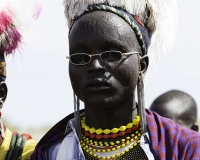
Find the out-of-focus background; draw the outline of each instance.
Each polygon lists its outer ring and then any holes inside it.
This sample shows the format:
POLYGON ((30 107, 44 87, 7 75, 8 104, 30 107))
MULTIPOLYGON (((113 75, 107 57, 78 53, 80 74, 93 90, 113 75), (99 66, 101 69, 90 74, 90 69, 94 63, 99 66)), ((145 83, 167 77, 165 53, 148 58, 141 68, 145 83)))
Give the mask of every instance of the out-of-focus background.
MULTIPOLYGON (((69 79, 68 72, 68 60, 65 58, 68 53, 68 28, 63 14, 64 10, 62 4, 62 0, 45 0, 43 11, 39 19, 35 21, 31 28, 32 34, 28 43, 24 45, 22 50, 13 57, 7 59, 7 77, 6 82, 8 86, 8 96, 6 101, 2 110, 4 123, 13 131, 16 130, 22 133, 30 133, 34 139, 39 140, 49 128, 70 113, 73 112, 73 93, 69 79)), ((199 71, 200 65, 200 22, 199 18, 200 12, 199 8, 200 2, 199 0, 185 1, 181 0, 178 5, 179 9, 179 25, 177 35, 177 41, 173 50, 164 58, 160 59, 155 67, 150 69, 145 94, 145 99, 146 107, 148 108, 154 99, 162 93, 172 89, 178 89, 186 92, 193 96, 200 108, 199 88, 200 84, 200 75, 199 71)), ((24 0, 24 1, 30 9, 33 2, 24 0)))

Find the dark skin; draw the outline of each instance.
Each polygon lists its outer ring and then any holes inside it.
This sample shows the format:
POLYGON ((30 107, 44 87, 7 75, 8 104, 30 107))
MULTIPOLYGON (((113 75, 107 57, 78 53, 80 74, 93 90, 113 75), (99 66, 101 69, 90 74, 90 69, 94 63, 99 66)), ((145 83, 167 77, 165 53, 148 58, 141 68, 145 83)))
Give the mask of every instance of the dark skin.
MULTIPOLYGON (((135 53, 134 55, 123 57, 120 61, 113 63, 105 63, 97 56, 93 57, 89 64, 82 66, 77 66, 69 63, 69 73, 73 89, 78 98, 84 102, 85 108, 86 123, 91 127, 105 129, 109 129, 130 123, 137 114, 137 109, 132 111, 135 106, 135 95, 134 93, 138 79, 139 74, 138 57, 135 53)), ((114 50, 120 51, 123 53, 136 51, 141 53, 141 50, 134 32, 132 28, 121 18, 113 13, 102 11, 95 11, 83 15, 77 20, 76 20, 71 29, 69 36, 69 47, 70 55, 77 53, 99 54, 105 51, 114 50)), ((146 57, 141 60, 142 71, 146 71, 148 64, 148 58, 146 57)))
POLYGON ((3 104, 5 101, 7 97, 7 93, 8 91, 6 83, 2 81, 1 83, 0 81, 0 98, 1 102, 0 100, 0 106, 3 106, 3 104))

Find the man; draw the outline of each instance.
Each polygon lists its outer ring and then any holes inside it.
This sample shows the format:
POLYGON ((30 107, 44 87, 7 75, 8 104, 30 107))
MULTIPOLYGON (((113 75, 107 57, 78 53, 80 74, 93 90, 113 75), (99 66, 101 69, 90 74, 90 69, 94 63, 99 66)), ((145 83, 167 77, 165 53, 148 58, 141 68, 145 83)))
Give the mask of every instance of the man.
MULTIPOLYGON (((26 23, 29 23, 26 18, 24 13, 24 9, 20 1, 13 1, 1 0, 0 5, 0 110, 3 106, 4 101, 5 102, 7 95, 7 86, 5 82, 6 78, 6 68, 5 57, 14 53, 16 49, 18 49, 21 43, 24 42, 24 34, 26 34, 25 29, 27 25, 26 23)), ((30 159, 30 155, 31 155, 35 147, 37 142, 28 134, 20 134, 16 132, 11 132, 3 123, 1 118, 2 114, 1 109, 0 111, 0 160, 26 160, 30 159)))
POLYGON ((188 94, 184 92, 177 90, 173 90, 166 92, 156 98, 153 102, 150 107, 150 110, 155 112, 164 117, 170 118, 171 119, 175 122, 179 123, 181 125, 185 128, 191 129, 198 132, 197 117, 197 106, 195 100, 188 94))
POLYGON ((74 159, 78 160, 91 160, 106 159, 119 160, 124 159, 129 160, 140 159, 144 160, 149 159, 163 160, 188 159, 198 159, 200 156, 200 135, 196 132, 184 129, 175 123, 159 116, 148 110, 144 111, 144 88, 143 79, 149 64, 147 53, 155 53, 154 57, 158 56, 164 53, 165 49, 170 47, 174 34, 173 29, 176 22, 177 7, 175 0, 153 0, 128 0, 124 1, 104 0, 70 0, 72 1, 65 0, 65 14, 67 18, 69 27, 69 56, 66 58, 70 59, 69 66, 69 73, 72 86, 74 93, 74 106, 75 112, 57 123, 41 140, 36 147, 35 151, 31 157, 32 160, 70 160, 74 159), (79 100, 83 101, 85 109, 79 112, 79 100), (138 103, 135 103, 135 90, 137 86, 138 103))

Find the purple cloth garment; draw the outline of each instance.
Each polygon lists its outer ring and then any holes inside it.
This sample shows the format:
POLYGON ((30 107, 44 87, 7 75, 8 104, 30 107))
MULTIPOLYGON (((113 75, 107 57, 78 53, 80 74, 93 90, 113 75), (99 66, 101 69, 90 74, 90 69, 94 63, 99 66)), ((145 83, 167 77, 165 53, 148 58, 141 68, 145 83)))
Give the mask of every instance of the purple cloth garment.
MULTIPOLYGON (((150 144, 150 148, 155 158, 161 160, 182 160, 189 159, 196 160, 200 159, 200 134, 191 130, 182 128, 181 126, 167 118, 164 118, 155 113, 150 111, 151 110, 146 109, 146 114, 148 131, 151 143, 150 144)), ((73 114, 69 115, 55 125, 40 141, 37 145, 35 150, 31 157, 31 160, 43 160, 42 154, 44 150, 65 136, 64 134, 68 121, 73 118, 73 114)), ((83 110, 80 112, 82 113, 85 111, 83 110)))

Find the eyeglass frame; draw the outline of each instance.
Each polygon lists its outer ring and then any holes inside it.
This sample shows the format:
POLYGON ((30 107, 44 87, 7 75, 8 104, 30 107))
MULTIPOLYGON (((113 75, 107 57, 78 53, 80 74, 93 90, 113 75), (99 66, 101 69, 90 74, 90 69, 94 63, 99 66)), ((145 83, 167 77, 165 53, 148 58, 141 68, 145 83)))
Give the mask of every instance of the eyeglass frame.
POLYGON ((86 65, 91 62, 92 58, 92 57, 96 56, 100 56, 99 57, 103 62, 108 63, 113 63, 117 62, 121 60, 123 56, 126 56, 134 54, 139 54, 141 57, 141 52, 135 52, 137 51, 133 52, 129 52, 123 53, 120 51, 111 50, 109 51, 105 51, 99 54, 94 54, 90 55, 92 54, 82 53, 76 53, 69 56, 66 56, 67 60, 68 58, 71 64, 72 63, 74 65, 76 65, 81 66, 86 65), (120 53, 122 57, 117 61, 113 62, 109 62, 102 59, 101 56, 103 53, 108 52, 113 52, 111 51, 118 52, 120 53), (81 54, 88 55, 90 57, 90 61, 84 64, 76 64, 71 61, 70 57, 76 54, 81 54))

